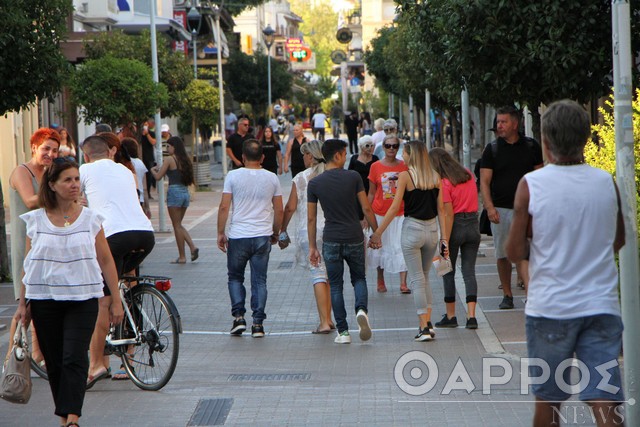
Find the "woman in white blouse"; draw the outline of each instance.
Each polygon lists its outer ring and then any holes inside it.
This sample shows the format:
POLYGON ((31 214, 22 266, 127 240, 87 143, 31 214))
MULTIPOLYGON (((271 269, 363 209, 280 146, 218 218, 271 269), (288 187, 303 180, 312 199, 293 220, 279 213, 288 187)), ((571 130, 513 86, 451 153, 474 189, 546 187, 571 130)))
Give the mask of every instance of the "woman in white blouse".
POLYGON ((89 367, 87 355, 98 312, 98 298, 103 296, 103 276, 113 298, 110 310, 111 323, 118 324, 123 320, 123 310, 118 290, 116 268, 101 225, 102 219, 99 214, 76 203, 80 190, 78 165, 68 158, 57 158, 44 174, 38 196, 41 208, 24 214, 19 217, 27 223, 26 253, 24 264, 23 285, 15 320, 26 325, 32 319, 37 330, 41 349, 46 363, 50 386, 55 405, 55 412, 64 426, 78 426, 78 420, 81 415, 89 367))

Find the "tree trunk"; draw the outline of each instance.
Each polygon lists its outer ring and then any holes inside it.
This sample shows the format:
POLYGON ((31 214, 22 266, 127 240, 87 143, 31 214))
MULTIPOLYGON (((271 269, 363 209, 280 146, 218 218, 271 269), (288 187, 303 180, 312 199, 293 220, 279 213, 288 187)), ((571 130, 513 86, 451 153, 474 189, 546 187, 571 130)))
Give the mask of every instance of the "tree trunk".
POLYGON ((461 145, 459 140, 458 123, 456 112, 455 110, 451 110, 453 111, 451 115, 450 123, 452 135, 452 140, 451 142, 453 150, 453 154, 456 159, 461 163, 460 148, 461 145))
POLYGON ((479 123, 477 123, 475 131, 475 136, 476 144, 480 147, 480 151, 483 152, 485 145, 485 135, 486 133, 484 128, 485 124, 485 113, 486 109, 485 104, 480 104, 479 109, 479 123))
POLYGON ((0 282, 4 282, 9 280, 11 276, 10 272, 7 239, 5 221, 5 214, 3 194, 1 184, 0 187, 0 282))

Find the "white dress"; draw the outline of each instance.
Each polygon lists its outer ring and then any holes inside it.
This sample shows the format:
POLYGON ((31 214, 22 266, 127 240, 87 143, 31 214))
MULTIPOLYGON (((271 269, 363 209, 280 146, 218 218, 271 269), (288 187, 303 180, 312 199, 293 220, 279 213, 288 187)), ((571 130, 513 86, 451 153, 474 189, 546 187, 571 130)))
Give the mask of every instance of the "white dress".
MULTIPOLYGON (((296 213, 293 218, 295 234, 293 237, 293 241, 296 246, 296 264, 310 269, 311 267, 308 259, 309 251, 309 246, 307 220, 307 187, 312 175, 315 171, 315 167, 305 169, 305 170, 294 177, 293 182, 296 186, 298 201, 296 213)), ((322 254, 322 238, 325 220, 321 206, 317 203, 317 221, 316 219, 317 239, 316 243, 318 249, 322 254)), ((324 270, 324 264, 322 261, 321 265, 324 270)))

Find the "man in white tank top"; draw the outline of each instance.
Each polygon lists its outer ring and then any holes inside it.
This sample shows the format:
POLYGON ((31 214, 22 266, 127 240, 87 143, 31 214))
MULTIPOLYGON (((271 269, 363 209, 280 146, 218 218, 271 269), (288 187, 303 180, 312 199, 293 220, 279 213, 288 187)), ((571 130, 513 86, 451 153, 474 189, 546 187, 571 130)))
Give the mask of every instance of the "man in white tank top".
POLYGON ((580 105, 572 101, 566 100, 552 103, 542 118, 542 142, 549 164, 542 169, 528 173, 519 182, 515 198, 513 219, 506 246, 508 258, 513 262, 523 260, 526 254, 526 240, 530 238, 529 291, 525 310, 528 354, 530 359, 529 377, 540 379, 531 388, 537 399, 533 426, 552 425, 557 419, 561 403, 575 393, 555 378, 563 378, 566 383, 569 371, 562 363, 571 363, 574 355, 583 371, 578 390, 580 398, 591 406, 598 425, 622 425, 621 406, 623 397, 618 359, 621 350, 622 328, 617 288, 618 278, 614 255, 624 244, 624 226, 617 187, 608 173, 585 164, 583 151, 590 134, 589 116, 580 105))

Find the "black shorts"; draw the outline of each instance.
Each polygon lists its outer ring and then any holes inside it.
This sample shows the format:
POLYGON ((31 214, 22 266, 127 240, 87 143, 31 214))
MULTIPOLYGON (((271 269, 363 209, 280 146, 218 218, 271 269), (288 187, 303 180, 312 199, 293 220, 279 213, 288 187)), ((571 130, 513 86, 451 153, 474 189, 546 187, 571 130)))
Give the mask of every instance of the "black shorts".
MULTIPOLYGON (((155 244, 155 236, 153 231, 134 231, 136 230, 117 233, 107 237, 107 241, 116 266, 118 277, 138 267, 146 257, 152 250, 155 244)), ((105 283, 104 290, 105 296, 111 295, 105 283)))

